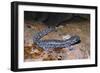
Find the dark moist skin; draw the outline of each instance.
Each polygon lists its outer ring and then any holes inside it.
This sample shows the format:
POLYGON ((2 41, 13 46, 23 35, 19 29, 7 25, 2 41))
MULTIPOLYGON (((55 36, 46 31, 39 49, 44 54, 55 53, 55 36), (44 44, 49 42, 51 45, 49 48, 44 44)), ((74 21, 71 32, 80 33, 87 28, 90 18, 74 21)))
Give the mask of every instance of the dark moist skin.
POLYGON ((78 36, 72 36, 71 38, 64 40, 41 40, 42 37, 55 30, 55 28, 53 27, 49 27, 45 29, 44 30, 37 33, 35 34, 37 35, 33 36, 33 42, 37 44, 37 45, 45 50, 49 49, 52 48, 50 49, 55 48, 62 48, 71 47, 71 45, 73 45, 79 42, 80 41, 80 37, 78 36))

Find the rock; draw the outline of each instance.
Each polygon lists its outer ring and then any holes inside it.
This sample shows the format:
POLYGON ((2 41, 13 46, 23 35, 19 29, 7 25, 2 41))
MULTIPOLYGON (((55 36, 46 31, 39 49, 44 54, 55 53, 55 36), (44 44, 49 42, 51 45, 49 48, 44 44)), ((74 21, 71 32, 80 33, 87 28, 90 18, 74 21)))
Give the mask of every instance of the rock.
POLYGON ((63 41, 64 40, 71 38, 71 36, 70 35, 61 36, 63 37, 63 41))

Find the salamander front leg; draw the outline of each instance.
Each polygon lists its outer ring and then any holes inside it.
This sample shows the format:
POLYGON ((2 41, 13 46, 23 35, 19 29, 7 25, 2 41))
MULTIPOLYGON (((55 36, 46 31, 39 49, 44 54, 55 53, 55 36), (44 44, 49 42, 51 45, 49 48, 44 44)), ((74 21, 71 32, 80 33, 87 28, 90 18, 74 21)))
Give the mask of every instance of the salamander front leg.
POLYGON ((73 47, 68 47, 69 51, 72 51, 76 48, 73 47))

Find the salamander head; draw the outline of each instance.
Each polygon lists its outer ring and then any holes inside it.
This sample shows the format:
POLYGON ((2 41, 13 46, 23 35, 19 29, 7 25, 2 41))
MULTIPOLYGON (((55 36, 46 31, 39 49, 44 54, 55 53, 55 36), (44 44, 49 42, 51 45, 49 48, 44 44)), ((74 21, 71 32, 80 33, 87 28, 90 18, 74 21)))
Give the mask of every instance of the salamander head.
POLYGON ((66 44, 68 44, 72 45, 76 44, 80 42, 80 37, 78 36, 71 36, 70 38, 65 40, 66 44))
POLYGON ((76 44, 80 42, 80 37, 78 36, 73 36, 69 39, 71 40, 71 45, 72 45, 76 44))

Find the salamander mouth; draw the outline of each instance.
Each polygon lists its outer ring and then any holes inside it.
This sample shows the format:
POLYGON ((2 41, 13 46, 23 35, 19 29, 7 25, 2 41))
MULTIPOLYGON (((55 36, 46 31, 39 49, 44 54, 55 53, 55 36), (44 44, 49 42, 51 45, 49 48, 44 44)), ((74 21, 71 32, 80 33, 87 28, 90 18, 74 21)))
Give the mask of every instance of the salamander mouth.
POLYGON ((78 41, 70 45, 73 45, 81 43, 81 40, 78 40, 78 41))

